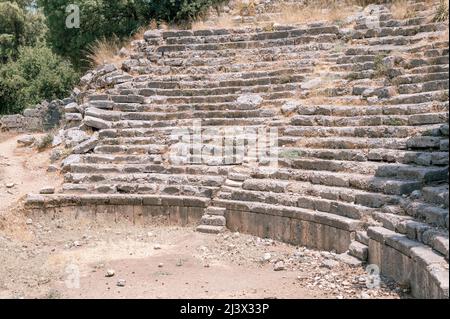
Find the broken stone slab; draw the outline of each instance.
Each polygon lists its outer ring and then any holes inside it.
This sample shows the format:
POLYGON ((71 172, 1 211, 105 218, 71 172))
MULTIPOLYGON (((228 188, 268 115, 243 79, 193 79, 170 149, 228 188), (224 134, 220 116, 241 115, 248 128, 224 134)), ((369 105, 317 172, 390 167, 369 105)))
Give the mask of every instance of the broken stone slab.
POLYGON ((69 165, 80 163, 81 159, 81 156, 77 154, 71 154, 73 155, 69 155, 61 164, 63 171, 65 171, 71 166, 69 165))
POLYGON ((350 255, 348 254, 350 253, 344 253, 336 256, 337 260, 338 260, 352 267, 358 267, 362 266, 362 261, 350 255))
POLYGON ((289 101, 284 104, 283 105, 281 108, 282 113, 287 116, 288 115, 292 114, 292 113, 296 112, 300 105, 297 101, 289 101))
POLYGON ((69 122, 77 122, 82 121, 83 118, 81 114, 79 113, 65 113, 65 120, 69 122))
POLYGON ((240 108, 241 109, 254 109, 261 105, 263 101, 263 98, 258 94, 244 94, 240 96, 237 98, 236 103, 240 108))
POLYGON ((98 134, 94 134, 91 138, 83 142, 74 148, 73 151, 74 154, 83 154, 87 153, 95 148, 98 143, 98 134))
POLYGON ((97 118, 92 117, 90 116, 86 116, 84 119, 84 124, 90 127, 98 129, 107 129, 111 128, 111 123, 107 121, 97 118))
POLYGON ((73 102, 68 104, 64 107, 65 114, 66 113, 81 113, 81 108, 77 103, 73 102))
POLYGON ((33 136, 29 135, 22 137, 17 140, 17 142, 20 146, 25 147, 31 146, 36 140, 33 136))

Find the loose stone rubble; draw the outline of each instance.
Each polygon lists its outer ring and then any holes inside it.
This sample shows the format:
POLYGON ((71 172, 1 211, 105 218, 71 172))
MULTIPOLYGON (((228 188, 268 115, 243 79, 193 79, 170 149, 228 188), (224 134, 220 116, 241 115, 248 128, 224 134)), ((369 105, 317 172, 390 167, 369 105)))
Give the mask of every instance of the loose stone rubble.
MULTIPOLYGON (((416 11, 414 18, 396 20, 385 5, 371 6, 349 19, 349 25, 321 22, 304 25, 275 25, 270 30, 259 27, 177 31, 149 30, 122 55, 127 57, 121 68, 108 64, 90 72, 81 79, 82 89, 75 92, 76 100, 64 105, 66 126, 56 137, 54 160, 62 160, 65 183, 54 195, 29 196, 27 203, 31 209, 78 206, 99 213, 117 207, 133 218, 162 215, 182 224, 199 221, 198 231, 215 234, 230 230, 271 238, 321 251, 334 251, 335 255, 318 263, 318 270, 331 272, 340 262, 361 269, 364 264, 377 265, 382 274, 411 289, 412 296, 428 298, 448 298, 448 224, 448 40, 445 36, 448 25, 431 21, 436 8, 417 0, 409 5, 416 11), (277 150, 262 155, 252 147, 263 138, 258 133, 277 129, 277 150), (237 151, 228 156, 222 156, 224 136, 231 133, 237 151)), ((271 259, 278 270, 285 268, 288 262, 271 259)), ((310 284, 323 285, 333 279, 321 277, 310 284)), ((255 9, 262 14, 267 6, 263 4, 255 9)), ((368 291, 360 297, 372 297, 368 291)))

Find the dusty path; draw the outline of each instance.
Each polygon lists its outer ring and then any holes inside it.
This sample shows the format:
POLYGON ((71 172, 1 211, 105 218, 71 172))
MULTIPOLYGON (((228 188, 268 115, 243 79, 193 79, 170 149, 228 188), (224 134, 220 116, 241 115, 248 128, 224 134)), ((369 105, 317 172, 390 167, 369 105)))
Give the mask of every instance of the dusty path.
POLYGON ((400 298, 399 290, 390 284, 369 290, 366 285, 366 274, 363 268, 353 268, 334 260, 333 254, 308 250, 269 240, 264 240, 247 235, 226 233, 218 235, 196 233, 193 226, 184 228, 156 223, 152 226, 114 224, 108 225, 89 224, 66 220, 35 219, 26 229, 30 235, 27 240, 16 240, 0 234, 0 298, 218 298, 400 298), (285 270, 275 271, 274 266, 281 259, 285 270), (114 276, 106 277, 108 270, 114 270, 114 276), (123 280, 124 288, 116 285, 123 280))
MULTIPOLYGON (((56 174, 47 173, 47 169, 49 164, 49 151, 42 152, 38 152, 34 149, 26 147, 22 148, 18 147, 17 140, 21 137, 27 135, 0 133, 0 213, 5 211, 10 206, 16 203, 22 197, 28 193, 33 192, 38 192, 45 186, 54 186, 58 184, 59 180, 56 174)), ((41 136, 39 133, 35 137, 41 136)))

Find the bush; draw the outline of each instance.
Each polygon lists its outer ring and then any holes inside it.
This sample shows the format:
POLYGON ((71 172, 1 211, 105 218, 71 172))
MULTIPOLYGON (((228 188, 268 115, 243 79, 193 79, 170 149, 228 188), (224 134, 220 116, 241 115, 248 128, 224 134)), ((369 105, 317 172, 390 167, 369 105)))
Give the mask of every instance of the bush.
POLYGON ((38 46, 34 47, 24 47, 19 50, 18 60, 11 61, 0 67, 0 114, 7 114, 18 113, 27 107, 32 106, 46 99, 51 100, 57 98, 63 98, 68 94, 75 84, 78 76, 69 63, 56 55, 48 48, 44 46, 38 46))
POLYGON ((25 9, 25 6, 29 4, 26 0, 18 1, 8 1, 0 0, 0 63, 5 63, 9 59, 16 59, 18 52, 20 46, 33 46, 43 41, 44 36, 46 31, 46 27, 43 15, 38 10, 30 11, 25 9))

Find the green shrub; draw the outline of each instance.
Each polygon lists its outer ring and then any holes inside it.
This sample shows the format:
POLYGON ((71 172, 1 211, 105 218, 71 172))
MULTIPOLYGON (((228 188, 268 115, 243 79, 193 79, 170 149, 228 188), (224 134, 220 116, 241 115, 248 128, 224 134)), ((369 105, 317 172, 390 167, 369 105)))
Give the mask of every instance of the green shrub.
POLYGON ((439 5, 436 11, 435 15, 433 19, 433 22, 443 22, 448 20, 449 18, 449 8, 448 1, 446 0, 441 0, 439 5))
POLYGON ((29 1, 8 1, 0 0, 0 63, 5 63, 9 59, 16 59, 18 52, 20 46, 33 46, 43 41, 47 29, 45 23, 43 15, 38 10, 31 11, 24 9, 24 6, 28 4, 29 1))
POLYGON ((51 100, 57 98, 64 98, 70 91, 76 82, 78 77, 71 64, 57 56, 48 48, 44 46, 38 46, 34 47, 24 47, 19 49, 18 59, 15 61, 10 61, 6 64, 0 67, 0 114, 5 114, 18 113, 27 107, 32 106, 46 99, 51 100))

